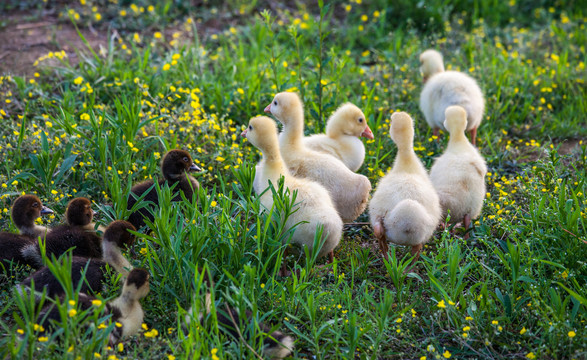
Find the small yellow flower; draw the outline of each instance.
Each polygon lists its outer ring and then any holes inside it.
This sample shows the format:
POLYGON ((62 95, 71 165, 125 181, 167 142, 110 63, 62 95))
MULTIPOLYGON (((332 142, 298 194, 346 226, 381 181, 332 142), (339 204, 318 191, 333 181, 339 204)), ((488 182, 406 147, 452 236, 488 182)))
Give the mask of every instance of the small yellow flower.
POLYGON ((168 71, 170 68, 170 64, 166 63, 167 64, 164 64, 162 69, 164 70, 162 71, 168 71))
POLYGON ((69 317, 73 317, 77 314, 77 310, 75 309, 70 309, 68 312, 69 317))
POLYGON ((536 357, 536 356, 533 352, 529 352, 531 353, 526 354, 526 358, 531 359, 535 359, 536 357))
POLYGON ((436 305, 440 308, 446 308, 446 305, 444 300, 442 300, 436 305))
POLYGON ((217 206, 217 202, 216 201, 212 201, 210 204, 211 207, 216 207, 217 206))
POLYGON ((18 329, 17 332, 18 334, 23 335, 24 334, 24 330, 22 329, 18 329))
POLYGON ((67 352, 69 353, 73 352, 74 348, 74 346, 72 345, 68 348, 67 352))
POLYGON ((499 322, 497 320, 493 320, 492 323, 494 325, 498 325, 499 322))
POLYGON ((525 327, 524 327, 520 330, 520 334, 523 335, 527 331, 525 327))
POLYGON ((82 84, 83 80, 84 80, 83 77, 79 76, 81 77, 76 77, 78 78, 74 79, 74 84, 78 85, 82 84))
POLYGON ((265 284, 263 282, 260 286, 261 288, 265 288, 265 284))
POLYGON ((398 318, 398 320, 397 318, 395 322, 397 323, 401 323, 403 321, 402 318, 398 318))
POLYGON ((168 355, 168 360, 175 360, 176 358, 176 357, 172 355, 168 355))
POLYGON ((451 353, 447 350, 443 353, 443 357, 447 359, 451 358, 451 353))
POLYGON ((573 331, 569 331, 568 334, 568 335, 570 338, 574 338, 576 335, 577 334, 573 331))
POLYGON ((118 352, 123 352, 124 348, 124 347, 123 343, 119 343, 117 347, 118 352))
POLYGON ((92 300, 92 305, 96 306, 100 306, 102 303, 102 301, 98 299, 94 299, 96 300, 92 300))
POLYGON ((46 342, 48 341, 48 337, 44 336, 40 337, 38 339, 39 342, 46 342))

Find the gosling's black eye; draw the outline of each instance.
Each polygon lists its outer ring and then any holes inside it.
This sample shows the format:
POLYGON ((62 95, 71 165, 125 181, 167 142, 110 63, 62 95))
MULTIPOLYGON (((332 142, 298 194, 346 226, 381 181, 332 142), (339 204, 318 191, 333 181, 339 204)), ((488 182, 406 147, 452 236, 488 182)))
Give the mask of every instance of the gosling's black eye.
POLYGON ((188 161, 189 163, 189 161, 188 157, 184 157, 183 160, 183 161, 187 163, 188 161))
POLYGON ((254 130, 253 129, 252 125, 249 125, 248 129, 250 130, 254 130))
POLYGON ((361 123, 363 122, 363 118, 359 118, 358 120, 360 124, 361 123))
POLYGON ((36 208, 37 207, 39 206, 39 203, 36 202, 31 205, 36 208))
POLYGON ((276 105, 278 105, 276 100, 275 102, 274 100, 274 105, 278 106, 276 105))

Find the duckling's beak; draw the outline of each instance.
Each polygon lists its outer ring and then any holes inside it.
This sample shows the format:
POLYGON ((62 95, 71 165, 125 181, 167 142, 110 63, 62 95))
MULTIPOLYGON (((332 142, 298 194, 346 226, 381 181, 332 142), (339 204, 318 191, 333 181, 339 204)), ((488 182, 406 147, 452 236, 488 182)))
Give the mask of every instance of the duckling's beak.
POLYGON ((42 215, 53 214, 54 212, 53 210, 45 206, 42 206, 40 214, 42 215))
POLYGON ((193 172, 194 171, 199 171, 203 170, 194 163, 193 162, 189 168, 189 171, 193 172))
POLYGON ((371 130, 368 125, 367 126, 364 131, 360 134, 360 137, 365 137, 369 139, 374 139, 374 136, 371 130))
POLYGON ((271 104, 269 104, 264 110, 264 112, 269 113, 271 113, 271 104))
POLYGON ((245 129, 241 134, 242 137, 246 138, 247 136, 247 130, 249 129, 245 129))

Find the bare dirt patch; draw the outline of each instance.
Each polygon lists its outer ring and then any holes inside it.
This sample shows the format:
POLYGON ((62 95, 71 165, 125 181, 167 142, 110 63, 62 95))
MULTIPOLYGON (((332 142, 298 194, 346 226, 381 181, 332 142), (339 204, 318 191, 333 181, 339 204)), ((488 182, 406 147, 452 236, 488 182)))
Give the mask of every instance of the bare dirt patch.
MULTIPOLYGON (((76 64, 79 60, 75 50, 82 50, 86 47, 73 25, 60 22, 54 14, 46 13, 31 19, 29 12, 11 12, 2 16, 3 20, 8 20, 8 25, 0 31, 0 74, 31 76, 35 71, 34 62, 40 57, 54 51, 65 51, 71 64, 76 64)), ((106 46, 107 40, 106 30, 80 29, 82 33, 92 48, 97 49, 101 46, 106 46)))

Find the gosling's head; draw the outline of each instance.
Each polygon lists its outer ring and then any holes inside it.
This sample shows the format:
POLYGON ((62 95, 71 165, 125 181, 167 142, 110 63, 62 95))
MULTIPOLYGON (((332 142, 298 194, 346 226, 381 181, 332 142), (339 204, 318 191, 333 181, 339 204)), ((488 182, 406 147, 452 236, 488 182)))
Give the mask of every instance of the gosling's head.
POLYGON ((275 145, 278 141, 277 128, 275 122, 271 118, 264 116, 260 116, 251 118, 247 127, 240 135, 246 138, 256 147, 265 153, 271 145, 275 145))
POLYGON ((68 204, 66 211, 66 219, 68 224, 74 226, 83 226, 87 225, 91 223, 95 214, 91 207, 91 204, 90 200, 84 197, 80 197, 71 200, 68 204))
POLYGON ((134 242, 136 238, 134 234, 130 233, 129 230, 136 231, 136 228, 130 223, 126 221, 121 220, 117 220, 109 224, 104 233, 103 241, 113 244, 117 247, 120 248, 130 247, 134 242))
POLYGON ((414 134, 413 123, 412 118, 405 112, 395 112, 391 117, 390 135, 391 139, 395 142, 398 148, 412 143, 414 134))
POLYGON ((177 149, 171 150, 165 154, 162 161, 161 170, 164 176, 168 180, 174 180, 184 176, 186 172, 197 171, 201 170, 198 166, 194 164, 190 155, 187 151, 177 149))
POLYGON ((123 287, 122 293, 129 298, 137 300, 144 298, 148 294, 150 289, 149 282, 150 275, 146 270, 138 268, 131 270, 127 278, 123 287))
POLYGON ((303 111, 303 106, 301 101, 297 93, 291 92, 281 92, 276 95, 270 104, 266 107, 264 111, 273 115, 283 124, 286 125, 288 120, 291 115, 297 112, 303 111))
POLYGON ((36 195, 23 195, 16 199, 12 207, 11 216, 14 223, 19 229, 33 226, 36 219, 42 215, 55 213, 52 210, 42 204, 41 200, 36 195))
POLYGON ((422 74, 424 83, 432 76, 440 72, 444 72, 443 58, 441 53, 435 50, 430 49, 423 52, 420 56, 420 70, 422 74))
POLYGON ((448 130, 451 135, 455 134, 462 133, 466 130, 467 122, 467 114, 465 109, 460 106, 448 106, 445 111, 445 116, 444 127, 448 130))
POLYGON ((331 116, 327 124, 326 133, 330 135, 348 135, 360 137, 365 137, 372 140, 374 137, 372 132, 367 123, 366 117, 360 108, 350 103, 345 103, 338 108, 331 116))

